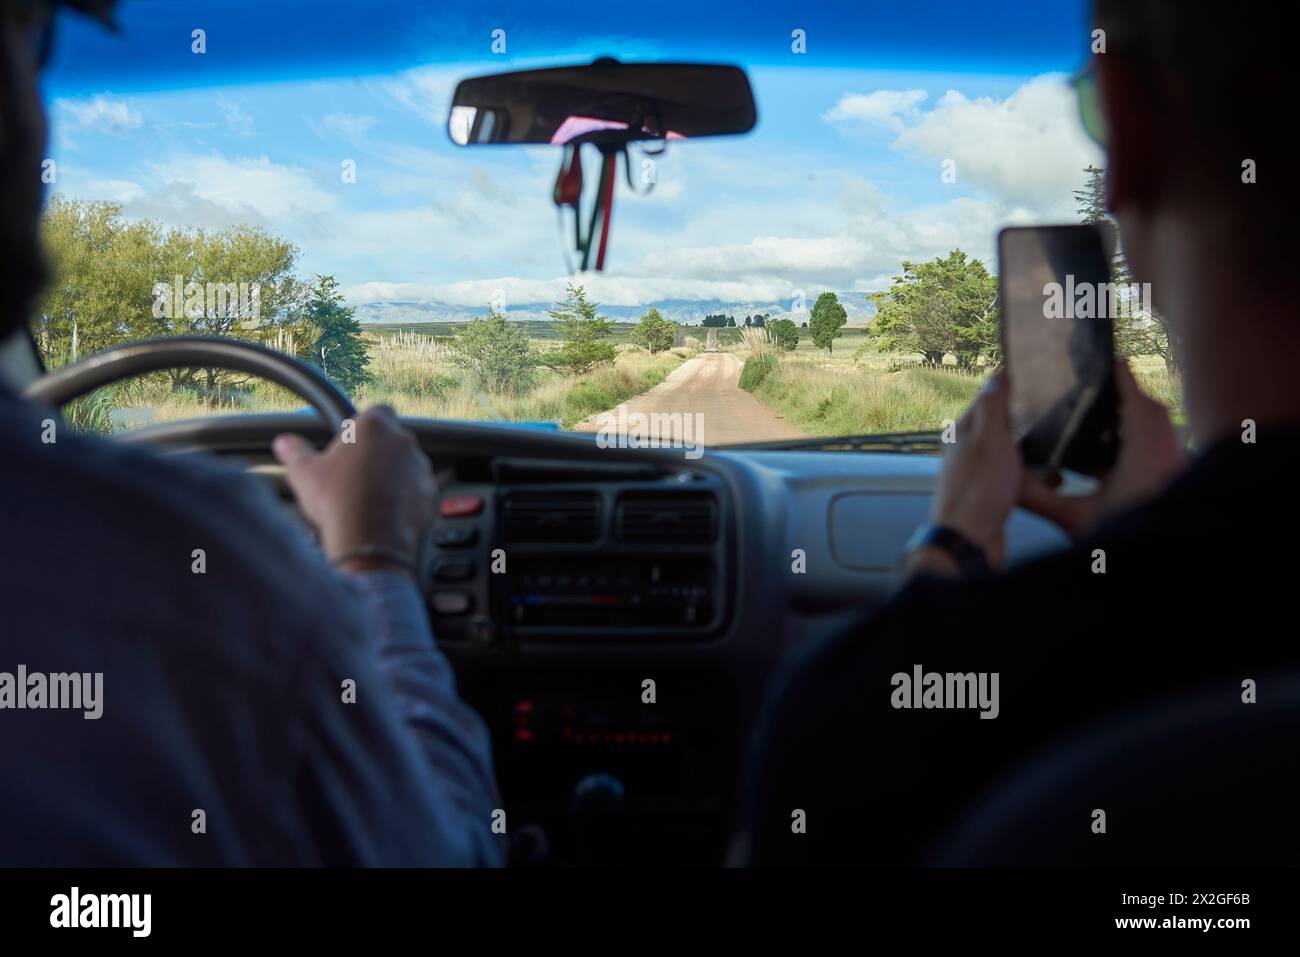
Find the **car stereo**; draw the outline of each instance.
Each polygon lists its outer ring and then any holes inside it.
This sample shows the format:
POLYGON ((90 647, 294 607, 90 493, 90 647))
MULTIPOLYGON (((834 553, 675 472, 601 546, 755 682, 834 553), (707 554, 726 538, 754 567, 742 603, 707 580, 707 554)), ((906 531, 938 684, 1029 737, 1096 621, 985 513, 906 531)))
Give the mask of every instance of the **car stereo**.
POLYGON ((715 563, 706 556, 675 557, 584 554, 565 557, 540 556, 516 557, 502 583, 502 601, 506 619, 517 632, 535 628, 698 628, 712 624, 715 617, 714 595, 715 563))

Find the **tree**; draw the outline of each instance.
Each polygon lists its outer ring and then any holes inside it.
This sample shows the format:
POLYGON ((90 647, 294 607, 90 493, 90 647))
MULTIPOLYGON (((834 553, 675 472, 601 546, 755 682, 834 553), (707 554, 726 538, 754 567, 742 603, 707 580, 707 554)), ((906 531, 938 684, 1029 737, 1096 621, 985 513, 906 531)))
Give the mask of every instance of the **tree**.
POLYGON ((928 365, 941 365, 946 354, 955 355, 961 368, 974 368, 981 357, 996 363, 1000 355, 1000 335, 997 302, 997 281, 979 260, 968 260, 964 251, 954 250, 948 256, 923 263, 903 262, 903 275, 894 277, 890 290, 870 294, 867 298, 877 306, 877 315, 868 330, 868 340, 857 352, 862 353, 871 344, 883 351, 919 352, 928 365))
POLYGON ((759 328, 764 328, 769 320, 769 314, 755 314, 753 317, 753 326, 759 328))
POLYGON ((305 316, 316 333, 307 358, 308 362, 319 367, 335 384, 350 394, 370 379, 367 371, 368 357, 360 322, 356 319, 354 310, 346 306, 333 276, 317 275, 315 284, 310 288, 305 306, 305 316))
MULTIPOLYGON (((1076 211, 1084 225, 1105 225, 1113 228, 1116 224, 1106 211, 1105 203, 1104 169, 1091 164, 1082 171, 1088 176, 1084 188, 1074 191, 1076 211)), ((1112 280, 1119 283, 1131 282, 1131 272, 1117 242, 1112 258, 1111 266, 1112 280)))
POLYGON ((554 325, 563 335, 563 344, 543 357, 544 362, 568 375, 580 375, 599 365, 613 362, 618 354, 615 346, 607 340, 613 331, 612 322, 605 316, 597 314, 598 304, 588 300, 583 286, 569 283, 564 299, 557 300, 548 313, 554 321, 554 325))
MULTIPOLYGON (((311 318, 303 315, 305 298, 310 292, 293 274, 298 252, 291 243, 274 237, 260 228, 236 226, 215 233, 202 230, 175 230, 168 233, 165 243, 165 256, 181 255, 188 279, 202 288, 202 307, 192 316, 188 307, 181 313, 172 310, 166 334, 198 334, 262 341, 276 324, 296 325, 311 318)), ((247 377, 211 367, 201 370, 207 392, 214 393, 220 385, 247 381, 247 377)), ((358 324, 356 335, 360 350, 360 367, 354 354, 344 378, 355 385, 339 385, 349 391, 366 378, 355 379, 356 369, 365 370, 365 350, 358 324)), ((304 330, 303 342, 311 341, 310 330, 304 330)))
POLYGON ((721 328, 735 325, 734 318, 723 314, 719 313, 706 315, 702 321, 701 325, 705 328, 721 328))
POLYGON ((641 317, 637 326, 633 329, 632 336, 633 342, 645 348, 653 354, 671 348, 676 334, 676 323, 664 318, 657 309, 652 307, 641 317))
POLYGON ((746 315, 744 319, 743 326, 746 328, 750 328, 752 325, 752 318, 750 315, 746 315))
POLYGON ((490 309, 486 317, 472 319, 466 328, 456 331, 449 345, 451 362, 467 371, 476 388, 493 394, 515 396, 527 393, 535 387, 541 358, 523 326, 508 322, 505 315, 490 309))
POLYGON ((115 204, 71 201, 55 195, 47 205, 42 224, 42 240, 52 269, 52 278, 38 306, 31 328, 47 365, 55 366, 71 358, 74 336, 79 356, 135 338, 166 334, 166 329, 152 318, 153 284, 166 274, 162 260, 162 232, 155 223, 126 223, 115 204))
MULTIPOLYGON (((1114 318, 1116 352, 1123 356, 1157 355, 1164 359, 1167 371, 1172 375, 1180 374, 1182 364, 1181 339, 1165 318, 1154 312, 1146 301, 1135 309, 1128 296, 1121 294, 1117 299, 1117 314, 1114 318)), ((1083 171, 1088 178, 1083 189, 1074 191, 1077 213, 1084 224, 1113 223, 1105 208, 1104 193, 1104 169, 1090 164, 1083 171)), ((1133 281, 1133 274, 1118 243, 1111 260, 1111 281, 1125 290, 1133 281)))
POLYGON ((792 320, 782 318, 774 321, 768 327, 772 341, 782 349, 789 351, 796 349, 799 341, 799 329, 792 320))
POLYGON ((826 349, 830 354, 833 350, 833 340, 842 335, 841 328, 847 321, 847 313, 834 292, 824 292, 818 296, 811 314, 809 331, 814 344, 820 348, 826 349))
MULTIPOLYGON (((207 334, 261 341, 303 322, 303 285, 294 275, 298 253, 294 245, 257 228, 235 227, 214 231, 191 228, 166 230, 152 221, 127 222, 114 204, 66 200, 57 196, 48 203, 42 224, 43 238, 53 269, 53 278, 38 308, 33 327, 39 348, 51 367, 71 357, 74 337, 79 355, 136 339, 183 334, 207 334)), ((248 376, 226 370, 173 369, 166 373, 174 389, 201 385, 211 394, 223 386, 248 382, 248 376)))
POLYGON ((1089 225, 1110 221, 1105 209, 1104 190, 1104 169, 1091 164, 1083 170, 1088 177, 1083 189, 1075 190, 1076 210, 1082 223, 1089 225))

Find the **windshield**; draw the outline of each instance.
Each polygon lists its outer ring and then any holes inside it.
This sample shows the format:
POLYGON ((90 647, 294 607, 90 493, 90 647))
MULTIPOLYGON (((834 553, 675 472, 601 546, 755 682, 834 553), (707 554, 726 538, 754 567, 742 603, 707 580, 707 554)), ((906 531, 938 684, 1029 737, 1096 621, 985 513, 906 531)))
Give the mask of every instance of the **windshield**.
MULTIPOLYGON (((815 5, 745 4, 745 15, 696 5, 510 4, 371 2, 126 2, 119 9, 119 35, 64 17, 44 81, 51 133, 45 237, 54 277, 32 329, 48 369, 122 342, 158 336, 208 334, 246 338, 318 366, 362 406, 385 401, 404 415, 517 422, 621 434, 659 413, 706 446, 939 429, 958 416, 999 360, 995 236, 1006 224, 1077 221, 1099 213, 1101 151, 1085 136, 1068 76, 1088 58, 1089 35, 1083 2, 915 3, 852 11, 815 5), (496 72, 589 63, 605 55, 627 62, 730 63, 747 71, 759 119, 751 133, 631 144, 607 185, 592 147, 578 200, 583 220, 603 185, 616 192, 603 271, 579 268, 573 211, 554 204, 563 145, 457 145, 450 103, 459 80, 496 72)), ((304 403, 273 386, 218 369, 180 369, 119 384, 78 402, 68 412, 81 427, 110 432, 182 417, 300 409, 304 403)), ((1157 346, 1134 338, 1139 371, 1158 397, 1173 394, 1157 346)))

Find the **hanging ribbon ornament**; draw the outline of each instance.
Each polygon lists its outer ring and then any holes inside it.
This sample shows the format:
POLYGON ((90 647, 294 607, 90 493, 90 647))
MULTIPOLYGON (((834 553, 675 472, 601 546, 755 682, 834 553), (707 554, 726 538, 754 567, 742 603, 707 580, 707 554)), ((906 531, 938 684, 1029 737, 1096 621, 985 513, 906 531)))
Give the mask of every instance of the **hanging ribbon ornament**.
POLYGON ((582 227, 581 202, 583 183, 581 144, 565 144, 553 192, 553 200, 562 219, 565 208, 572 209, 574 217, 573 247, 579 258, 579 269, 584 271, 592 267, 592 242, 599 236, 595 251, 594 269, 600 271, 604 269, 610 233, 618 155, 625 150, 620 146, 597 146, 603 156, 597 189, 585 234, 582 227))

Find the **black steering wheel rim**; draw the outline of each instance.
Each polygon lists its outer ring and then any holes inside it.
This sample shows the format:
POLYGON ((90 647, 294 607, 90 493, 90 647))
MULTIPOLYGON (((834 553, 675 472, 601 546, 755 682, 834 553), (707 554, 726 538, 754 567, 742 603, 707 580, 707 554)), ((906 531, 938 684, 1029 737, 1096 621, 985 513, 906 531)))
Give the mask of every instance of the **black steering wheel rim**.
POLYGON ((339 433, 345 420, 355 417, 356 411, 349 397, 318 370, 292 357, 252 342, 208 336, 180 336, 136 341, 106 349, 40 378, 25 388, 24 395, 33 401, 58 408, 99 388, 136 375, 185 367, 214 368, 247 373, 277 384, 307 401, 333 433, 339 433))

